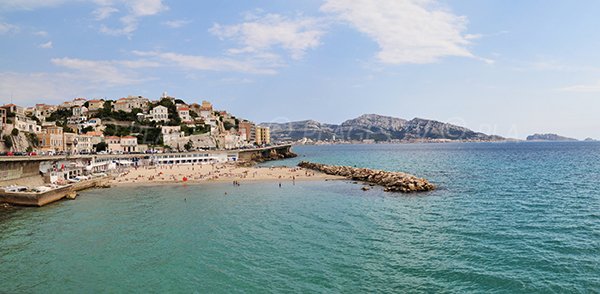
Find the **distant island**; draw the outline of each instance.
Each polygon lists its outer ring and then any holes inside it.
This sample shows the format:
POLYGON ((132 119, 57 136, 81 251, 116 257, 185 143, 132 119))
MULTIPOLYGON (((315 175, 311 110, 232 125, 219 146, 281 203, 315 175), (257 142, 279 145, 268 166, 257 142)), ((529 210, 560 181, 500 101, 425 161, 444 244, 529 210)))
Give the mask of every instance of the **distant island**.
POLYGON ((378 142, 432 142, 465 141, 487 142, 492 141, 502 141, 507 140, 500 136, 486 134, 473 131, 467 128, 433 120, 417 118, 411 120, 374 114, 365 114, 356 118, 345 121, 339 125, 322 123, 314 120, 297 121, 285 123, 261 123, 260 126, 270 128, 271 136, 274 141, 285 142, 295 142, 300 141, 307 142, 361 142, 365 143, 378 142))
POLYGON ((578 141, 577 139, 566 137, 560 136, 556 134, 548 133, 546 134, 535 134, 531 135, 526 138, 527 141, 578 141))
POLYGON ((598 140, 589 137, 583 140, 586 142, 595 142, 598 140))

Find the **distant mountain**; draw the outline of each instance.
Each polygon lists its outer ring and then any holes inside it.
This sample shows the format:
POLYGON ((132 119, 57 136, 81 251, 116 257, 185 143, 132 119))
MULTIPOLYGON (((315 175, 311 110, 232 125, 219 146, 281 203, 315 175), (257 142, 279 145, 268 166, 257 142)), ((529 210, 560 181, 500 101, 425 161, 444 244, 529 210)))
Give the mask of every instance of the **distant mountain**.
POLYGON ((348 120, 339 125, 322 123, 312 120, 299 121, 286 123, 264 123, 260 125, 270 127, 272 139, 279 141, 295 141, 304 138, 315 140, 330 140, 334 139, 349 140, 356 140, 371 139, 378 141, 398 140, 407 141, 457 140, 494 141, 505 140, 498 136, 492 136, 476 132, 463 127, 437 121, 417 118, 408 121, 404 119, 374 114, 366 114, 353 119, 348 120))
POLYGON ((598 141, 592 138, 588 137, 589 138, 584 139, 584 141, 589 142, 594 142, 598 141))
POLYGON ((531 135, 526 138, 527 141, 577 141, 577 139, 560 136, 556 134, 553 134, 550 133, 546 134, 537 134, 531 135))

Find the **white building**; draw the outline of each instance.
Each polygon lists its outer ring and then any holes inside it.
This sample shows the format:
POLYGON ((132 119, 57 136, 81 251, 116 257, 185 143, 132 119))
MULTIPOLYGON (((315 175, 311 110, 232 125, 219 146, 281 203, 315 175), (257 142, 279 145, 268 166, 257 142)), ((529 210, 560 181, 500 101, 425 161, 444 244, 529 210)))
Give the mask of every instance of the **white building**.
POLYGON ((76 106, 72 108, 72 115, 75 117, 87 116, 88 112, 88 109, 84 106, 76 106))
POLYGON ((190 122, 192 121, 192 117, 190 115, 190 110, 188 106, 186 105, 182 105, 177 107, 177 111, 179 116, 183 122, 190 122))
POLYGON ((149 120, 157 122, 167 122, 169 121, 168 112, 168 108, 165 107, 161 105, 159 105, 150 110, 149 117, 148 115, 149 120))
POLYGON ((32 133, 37 133, 41 132, 41 126, 38 125, 37 122, 24 116, 20 115, 16 115, 14 119, 14 124, 15 128, 21 131, 32 133))

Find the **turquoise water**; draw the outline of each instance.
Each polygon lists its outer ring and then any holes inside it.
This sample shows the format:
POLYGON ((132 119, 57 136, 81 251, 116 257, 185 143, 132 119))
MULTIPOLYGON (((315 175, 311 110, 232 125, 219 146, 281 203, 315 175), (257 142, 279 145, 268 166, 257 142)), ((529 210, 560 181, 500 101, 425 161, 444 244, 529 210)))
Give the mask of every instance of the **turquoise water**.
POLYGON ((280 189, 275 182, 244 184, 239 188, 226 184, 121 188, 86 191, 74 201, 64 201, 41 208, 13 208, 0 210, 0 292, 13 293, 168 292, 245 292, 496 292, 507 293, 600 292, 600 143, 480 143, 460 144, 302 146, 294 148, 301 156, 295 159, 269 163, 265 165, 294 164, 300 160, 407 171, 427 178, 439 186, 438 190, 426 194, 410 195, 384 193, 379 189, 363 192, 359 185, 343 181, 284 183, 280 189))

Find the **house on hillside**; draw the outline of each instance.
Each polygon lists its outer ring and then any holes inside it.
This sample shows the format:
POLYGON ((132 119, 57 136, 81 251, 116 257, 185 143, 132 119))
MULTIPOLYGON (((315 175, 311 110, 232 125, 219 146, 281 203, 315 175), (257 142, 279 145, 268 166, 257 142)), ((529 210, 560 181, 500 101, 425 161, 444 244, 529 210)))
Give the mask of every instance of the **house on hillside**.
POLYGON ((150 110, 148 117, 149 120, 157 122, 168 122, 169 120, 168 108, 161 105, 159 105, 150 110))

